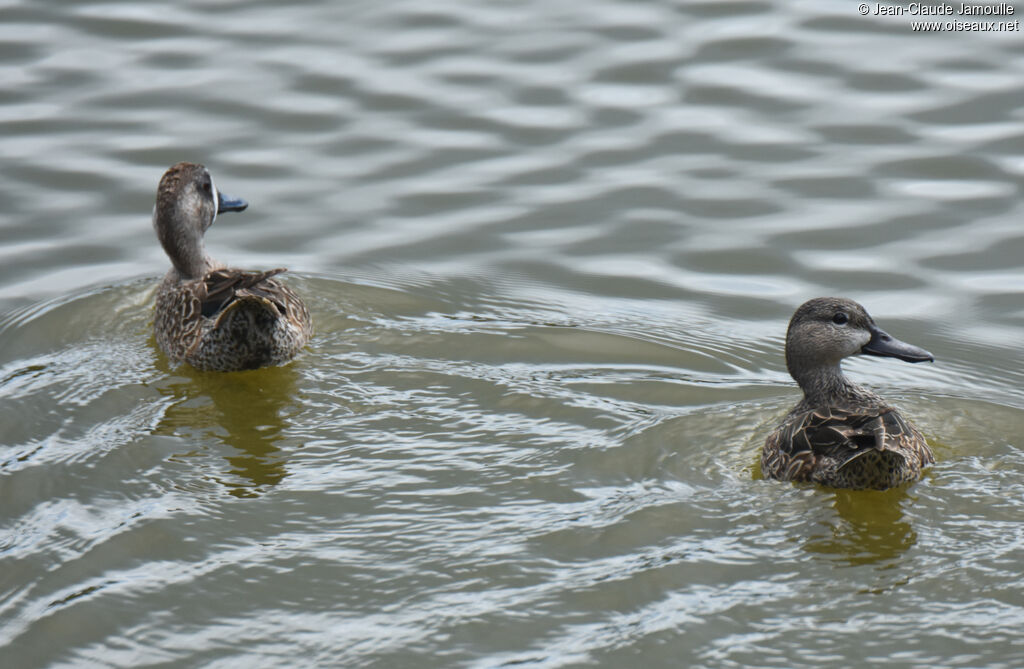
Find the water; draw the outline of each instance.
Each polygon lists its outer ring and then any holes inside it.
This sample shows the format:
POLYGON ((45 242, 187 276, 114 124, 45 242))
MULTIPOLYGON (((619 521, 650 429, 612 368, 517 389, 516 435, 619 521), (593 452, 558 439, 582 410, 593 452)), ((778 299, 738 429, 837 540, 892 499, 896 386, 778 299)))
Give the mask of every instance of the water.
POLYGON ((1020 33, 912 33, 907 17, 861 17, 853 4, 809 2, 450 2, 178 4, 30 2, 0 3, 0 465, 0 638, 5 666, 358 667, 767 666, 1017 667, 1024 663, 1024 440, 1024 374, 1019 353, 1024 314, 1020 33), (920 484, 886 493, 838 491, 761 480, 756 461, 765 435, 798 397, 780 355, 786 321, 802 300, 829 293, 857 298, 891 334, 934 352, 935 365, 855 359, 847 370, 899 404, 926 434, 938 459, 920 484), (288 367, 221 376, 168 366, 150 336, 152 292, 167 263, 148 222, 159 174, 179 159, 207 163, 222 189, 251 201, 248 212, 219 218, 207 237, 212 254, 239 267, 291 267, 290 283, 308 299, 318 330, 309 350, 288 367))

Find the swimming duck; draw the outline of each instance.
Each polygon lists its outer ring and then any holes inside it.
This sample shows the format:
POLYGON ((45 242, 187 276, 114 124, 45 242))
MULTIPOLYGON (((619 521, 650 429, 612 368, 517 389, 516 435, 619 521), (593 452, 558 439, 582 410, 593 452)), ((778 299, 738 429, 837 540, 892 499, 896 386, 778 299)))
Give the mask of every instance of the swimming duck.
POLYGON ((208 171, 203 165, 183 162, 168 168, 159 183, 153 217, 155 231, 173 266, 166 274, 157 290, 154 326, 157 344, 173 362, 185 361, 197 369, 213 371, 238 371, 285 363, 294 357, 312 335, 311 317, 304 303, 293 291, 272 277, 285 272, 284 268, 256 271, 228 268, 212 259, 205 250, 204 233, 213 223, 218 213, 245 210, 249 203, 218 192, 208 171))
POLYGON ((893 407, 873 392, 848 380, 839 366, 843 358, 861 354, 897 358, 911 363, 935 360, 928 351, 893 338, 879 328, 860 304, 845 298, 815 298, 799 307, 790 321, 786 341, 786 359, 788 371, 804 392, 804 397, 768 437, 762 450, 761 469, 765 477, 793 481, 809 481, 833 487, 885 489, 919 479, 923 467, 935 461, 922 434, 893 407))

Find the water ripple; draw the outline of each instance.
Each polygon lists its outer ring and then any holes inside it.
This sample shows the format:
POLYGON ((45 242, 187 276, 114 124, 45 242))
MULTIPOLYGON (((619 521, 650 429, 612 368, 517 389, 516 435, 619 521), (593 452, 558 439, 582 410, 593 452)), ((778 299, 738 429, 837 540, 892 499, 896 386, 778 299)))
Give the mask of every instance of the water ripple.
POLYGON ((208 4, 154 9, 127 1, 100 5, 7 7, 0 29, 0 128, 4 133, 0 262, 0 499, 0 643, 19 666, 294 665, 294 657, 343 666, 535 666, 655 664, 735 667, 889 663, 899 666, 1019 666, 1021 510, 1021 294, 1019 54, 1010 34, 911 34, 908 22, 814 2, 722 1, 673 5, 616 1, 499 3, 208 4), (879 495, 761 481, 757 454, 764 436, 798 397, 781 358, 786 323, 797 303, 820 293, 856 297, 890 333, 934 351, 934 366, 855 359, 847 371, 894 400, 925 431, 939 460, 919 485, 879 495), (288 280, 309 299, 319 332, 306 352, 286 368, 219 376, 168 366, 150 338, 152 284, 168 265, 148 223, 155 183, 165 166, 184 158, 209 163, 223 188, 252 202, 244 216, 220 218, 208 234, 210 253, 237 266, 291 266, 288 280))

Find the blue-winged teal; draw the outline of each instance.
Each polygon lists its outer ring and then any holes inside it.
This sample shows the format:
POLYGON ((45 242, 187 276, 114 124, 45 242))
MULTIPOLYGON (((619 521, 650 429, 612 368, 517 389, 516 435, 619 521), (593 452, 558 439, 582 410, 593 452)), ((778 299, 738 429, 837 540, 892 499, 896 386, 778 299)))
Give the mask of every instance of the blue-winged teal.
POLYGON ((923 467, 935 461, 922 434, 881 397, 849 380, 843 375, 840 365, 842 358, 863 354, 898 358, 908 362, 935 361, 929 352, 893 338, 877 327, 862 306, 851 300, 840 298, 816 298, 800 306, 790 321, 786 341, 786 361, 789 372, 804 392, 804 397, 769 436, 763 448, 761 466, 764 476, 783 480, 810 481, 833 487, 886 489, 919 478, 923 467))
POLYGON ((288 362, 305 344, 313 333, 310 315, 301 299, 285 285, 271 278, 287 270, 248 271, 228 268, 212 259, 205 251, 204 234, 220 212, 243 211, 248 205, 244 200, 231 198, 219 192, 206 168, 202 165, 182 162, 169 168, 160 180, 153 216, 153 224, 160 242, 173 264, 157 290, 154 325, 157 344, 173 362, 184 361, 201 370, 232 371, 251 369, 288 362))

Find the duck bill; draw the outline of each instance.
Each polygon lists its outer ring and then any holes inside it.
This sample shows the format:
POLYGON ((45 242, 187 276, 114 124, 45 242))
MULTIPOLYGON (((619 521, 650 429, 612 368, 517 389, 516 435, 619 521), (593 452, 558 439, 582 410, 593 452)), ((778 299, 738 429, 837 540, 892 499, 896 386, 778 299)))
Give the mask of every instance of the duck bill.
POLYGON ((861 352, 868 355, 897 358, 912 363, 928 361, 934 363, 934 358, 931 353, 921 348, 896 339, 872 324, 870 327, 871 335, 869 342, 862 347, 861 352))
POLYGON ((218 191, 218 206, 217 213, 236 211, 242 211, 246 209, 248 205, 248 202, 240 198, 234 198, 218 191))

